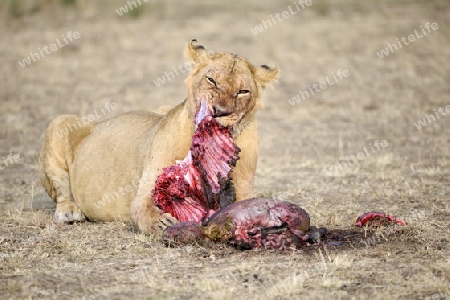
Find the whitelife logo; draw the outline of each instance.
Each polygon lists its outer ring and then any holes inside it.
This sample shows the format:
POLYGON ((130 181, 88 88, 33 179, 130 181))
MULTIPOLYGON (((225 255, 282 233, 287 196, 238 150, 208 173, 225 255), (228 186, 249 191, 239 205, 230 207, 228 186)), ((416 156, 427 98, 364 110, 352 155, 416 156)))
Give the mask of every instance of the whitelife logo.
MULTIPOLYGON (((128 9, 129 7, 131 12, 135 7, 137 10, 138 6, 140 6, 144 4, 140 2, 142 1, 140 0, 137 0, 138 4, 137 5, 136 1, 127 1, 127 5, 123 6, 116 10, 116 11, 119 16, 122 16, 130 11, 128 9), (134 6, 134 7, 132 6, 133 4, 134 6)), ((145 4, 146 3, 150 0, 142 0, 145 4)))
POLYGON ((291 6, 288 6, 289 11, 284 11, 281 13, 277 13, 275 14, 276 20, 271 14, 269 20, 262 20, 261 24, 255 27, 250 29, 255 35, 271 27, 277 23, 276 19, 280 22, 287 18, 300 12, 306 8, 307 7, 312 5, 312 0, 299 0, 298 3, 294 1, 295 9, 292 9, 291 6))
POLYGON ((85 116, 81 117, 81 122, 80 120, 75 123, 68 124, 65 129, 60 129, 57 133, 58 137, 61 138, 68 135, 68 134, 73 132, 81 128, 90 122, 93 122, 98 119, 103 117, 108 113, 112 112, 112 111, 117 109, 118 107, 117 103, 113 102, 112 103, 108 102, 106 102, 104 107, 101 107, 101 113, 100 115, 95 108, 93 114, 89 114, 86 118, 85 116))
POLYGON ((334 167, 331 167, 324 171, 330 176, 335 175, 336 175, 345 168, 348 168, 352 163, 355 164, 360 160, 362 160, 366 158, 388 146, 388 142, 385 140, 380 140, 382 141, 375 140, 373 147, 371 143, 369 143, 369 145, 372 151, 371 153, 366 147, 363 148, 364 152, 360 152, 355 156, 356 155, 345 156, 344 159, 348 161, 347 162, 343 161, 341 162, 337 162, 334 167), (374 148, 374 146, 377 150, 376 152, 374 148))
POLYGON ((21 67, 24 68, 37 60, 39 60, 45 56, 44 52, 48 55, 67 45, 77 39, 80 38, 80 32, 76 31, 72 33, 72 31, 69 31, 66 35, 62 35, 62 39, 64 42, 63 44, 58 37, 58 39, 56 39, 56 44, 54 43, 49 46, 43 46, 42 50, 39 46, 38 48, 38 52, 30 52, 30 55, 26 58, 21 61, 18 62, 21 67))
POLYGON ((431 123, 436 121, 436 119, 440 119, 440 113, 442 116, 446 116, 449 112, 450 114, 450 105, 447 105, 445 108, 445 112, 442 107, 440 107, 437 112, 436 109, 433 109, 434 113, 434 115, 432 114, 426 114, 424 118, 416 123, 414 123, 417 129, 422 129, 420 128, 424 127, 431 123), (428 120, 428 124, 427 123, 428 120))
MULTIPOLYGON (((408 45, 413 42, 416 41, 416 38, 419 39, 427 35, 427 32, 431 34, 431 28, 432 30, 436 30, 439 28, 437 23, 435 22, 430 24, 430 22, 428 22, 424 25, 425 27, 424 29, 421 24, 420 27, 422 30, 423 35, 420 35, 418 31, 414 30, 415 35, 413 34, 408 35, 408 38, 404 37, 401 38, 401 40, 405 46, 408 45), (409 42, 406 41, 407 38, 409 42)), ((398 38, 396 38, 397 43, 391 44, 389 43, 386 48, 385 48, 380 51, 376 54, 380 57, 378 58, 383 58, 389 55, 389 54, 399 50, 399 47, 402 48, 402 44, 398 38)))
POLYGON ((183 65, 179 64, 177 69, 173 65, 173 69, 175 73, 175 74, 171 71, 165 71, 164 75, 158 78, 156 79, 158 80, 153 80, 154 84, 158 87, 163 84, 164 84, 172 79, 176 78, 175 77, 180 75, 177 70, 178 69, 182 74, 191 70, 192 66, 190 63, 186 63, 183 65), (167 81, 166 79, 167 77, 167 81))
POLYGON ((336 73, 337 73, 336 76, 333 72, 332 75, 334 81, 330 81, 329 77, 327 75, 326 80, 317 84, 315 83, 311 85, 308 85, 308 89, 303 91, 299 91, 299 94, 288 100, 291 105, 295 105, 296 103, 300 103, 301 101, 314 95, 314 90, 317 94, 328 87, 333 85, 339 81, 337 78, 338 76, 340 80, 342 80, 347 77, 350 76, 350 73, 347 69, 343 70, 339 69, 336 73), (299 99, 301 95, 302 99, 299 99))
POLYGON ((8 167, 19 162, 21 158, 20 159, 20 154, 14 154, 10 153, 7 158, 3 157, 2 156, 3 161, 4 162, 0 163, 0 170, 3 170, 8 167))

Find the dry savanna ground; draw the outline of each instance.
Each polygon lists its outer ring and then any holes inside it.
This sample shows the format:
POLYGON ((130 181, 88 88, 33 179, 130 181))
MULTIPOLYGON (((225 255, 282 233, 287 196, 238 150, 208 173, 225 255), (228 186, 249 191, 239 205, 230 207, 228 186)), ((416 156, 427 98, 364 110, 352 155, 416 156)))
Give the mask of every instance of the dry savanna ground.
POLYGON ((0 295, 6 299, 116 299, 368 299, 450 299, 450 116, 445 110, 450 104, 450 1, 401 1, 312 0, 312 5, 280 21, 275 20, 277 14, 295 7, 293 1, 149 1, 120 17, 115 11, 127 1, 82 1, 13 0, 1 2, 0 82, 0 295), (168 248, 155 238, 134 233, 126 223, 81 223, 59 226, 53 222, 54 205, 45 194, 38 178, 37 159, 43 132, 50 121, 60 114, 90 115, 97 111, 96 121, 127 111, 139 109, 152 110, 161 105, 173 105, 183 100, 186 93, 183 74, 156 86, 157 79, 184 62, 183 49, 190 38, 195 38, 210 50, 240 53, 256 64, 277 64, 281 70, 280 82, 266 93, 264 110, 259 113, 260 151, 256 181, 256 194, 295 202, 308 211, 314 225, 327 227, 330 233, 322 243, 293 251, 275 252, 261 250, 241 251, 225 245, 196 245, 168 248), (358 228, 353 226, 357 216, 368 211, 381 211, 397 215, 409 222, 406 227, 387 226, 358 228), (79 33, 80 37, 24 68, 18 63, 40 48, 55 43, 70 31, 79 33), (380 58, 376 53, 416 31, 421 37, 380 58), (292 106, 288 100, 326 79, 333 83, 292 106), (256 34, 251 30, 272 16, 277 23, 256 34), (117 109, 101 113, 107 102, 117 104, 117 109), (427 22, 434 23, 439 27, 423 34, 427 22), (334 78, 339 70, 349 75, 334 78))

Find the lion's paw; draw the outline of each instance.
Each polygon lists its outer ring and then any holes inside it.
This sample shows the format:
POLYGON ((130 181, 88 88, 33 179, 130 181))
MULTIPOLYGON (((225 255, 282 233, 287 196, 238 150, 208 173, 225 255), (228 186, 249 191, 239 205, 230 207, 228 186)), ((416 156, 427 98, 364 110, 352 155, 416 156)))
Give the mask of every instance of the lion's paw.
POLYGON ((135 224, 135 228, 139 230, 141 233, 153 235, 158 236, 162 234, 165 229, 179 222, 169 213, 159 213, 158 215, 151 218, 147 215, 145 219, 141 219, 139 223, 135 224))
POLYGON ((177 219, 173 217, 170 213, 162 213, 164 214, 160 215, 155 225, 161 231, 165 230, 166 228, 178 223, 177 219))
POLYGON ((56 209, 55 214, 55 218, 56 222, 61 223, 68 222, 81 221, 85 220, 85 216, 84 215, 75 203, 71 202, 68 202, 64 203, 58 203, 56 209))

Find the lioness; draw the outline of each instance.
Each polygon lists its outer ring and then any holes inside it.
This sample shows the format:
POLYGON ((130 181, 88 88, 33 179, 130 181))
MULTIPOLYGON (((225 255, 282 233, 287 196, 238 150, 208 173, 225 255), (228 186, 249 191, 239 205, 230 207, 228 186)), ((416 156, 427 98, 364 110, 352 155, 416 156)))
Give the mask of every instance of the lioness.
POLYGON ((100 123, 91 123, 73 128, 73 124, 82 124, 79 117, 72 115, 60 116, 51 122, 47 129, 39 160, 41 180, 47 192, 57 204, 55 218, 57 222, 69 222, 82 220, 86 217, 91 221, 131 220, 134 227, 144 233, 156 233, 177 221, 170 214, 164 213, 154 205, 151 196, 157 176, 161 173, 163 168, 174 164, 185 157, 190 147, 194 128, 194 115, 202 99, 206 100, 214 116, 221 125, 229 127, 237 144, 241 149, 240 158, 233 170, 232 177, 236 192, 237 201, 250 197, 252 190, 257 158, 257 126, 254 113, 262 106, 260 98, 262 90, 277 78, 278 68, 265 66, 255 67, 246 59, 234 54, 223 52, 211 53, 193 40, 188 43, 186 54, 193 60, 194 65, 189 76, 185 81, 188 91, 188 96, 183 102, 165 113, 153 113, 142 111, 122 114, 100 123), (69 127, 71 131, 61 138, 57 133, 69 127))

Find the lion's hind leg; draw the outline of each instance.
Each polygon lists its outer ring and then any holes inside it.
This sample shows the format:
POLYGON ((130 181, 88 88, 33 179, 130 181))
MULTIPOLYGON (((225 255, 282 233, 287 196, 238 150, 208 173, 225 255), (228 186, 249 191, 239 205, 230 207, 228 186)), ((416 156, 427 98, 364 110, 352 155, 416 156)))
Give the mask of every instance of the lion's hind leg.
POLYGON ((81 221, 85 219, 84 215, 74 201, 71 192, 69 174, 73 161, 75 151, 80 144, 92 131, 95 125, 90 123, 86 124, 77 116, 71 115, 63 115, 52 121, 46 130, 45 139, 42 146, 39 159, 40 178, 42 184, 49 195, 56 203, 55 220, 58 222, 66 222, 81 221))

